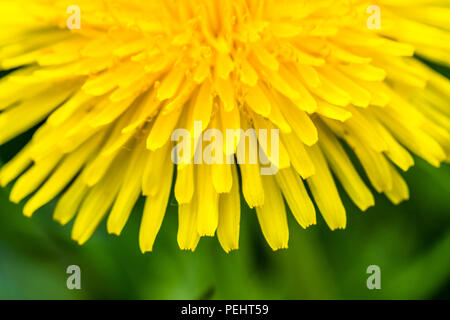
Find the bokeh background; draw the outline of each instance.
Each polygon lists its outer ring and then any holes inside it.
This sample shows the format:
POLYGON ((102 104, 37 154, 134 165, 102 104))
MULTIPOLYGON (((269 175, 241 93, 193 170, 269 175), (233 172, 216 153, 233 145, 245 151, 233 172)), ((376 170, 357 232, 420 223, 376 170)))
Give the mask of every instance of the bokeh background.
MULTIPOLYGON (((93 236, 83 247, 70 240, 71 223, 64 227, 52 220, 53 202, 41 209, 30 219, 21 215, 22 205, 11 204, 8 200, 11 185, 0 190, 0 299, 450 299, 450 164, 437 169, 416 158, 416 165, 404 175, 410 187, 411 200, 394 207, 383 195, 376 195, 376 206, 363 213, 356 208, 341 189, 340 193, 347 209, 348 226, 345 231, 331 232, 318 214, 318 224, 304 231, 289 214, 290 241, 288 250, 273 252, 266 243, 260 230, 255 213, 242 202, 240 250, 227 254, 223 252, 216 238, 202 238, 195 253, 179 251, 176 241, 177 223, 177 203, 171 194, 169 207, 152 253, 141 254, 138 247, 138 233, 143 201, 139 201, 121 237, 107 234, 104 221, 93 236), (381 290, 369 290, 365 284, 369 275, 365 272, 369 265, 378 265, 381 269, 381 290), (74 264, 81 267, 81 290, 68 290, 66 268, 74 264)), ((0 165, 12 158, 31 136, 30 132, 0 147, 0 165)), ((446 69, 433 66, 448 76, 450 72, 446 69)))

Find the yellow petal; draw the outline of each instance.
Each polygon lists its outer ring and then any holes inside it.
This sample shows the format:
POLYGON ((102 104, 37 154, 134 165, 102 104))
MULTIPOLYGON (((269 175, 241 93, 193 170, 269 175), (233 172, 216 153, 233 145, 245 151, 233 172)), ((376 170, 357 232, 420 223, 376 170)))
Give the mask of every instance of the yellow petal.
POLYGON ((32 160, 29 154, 30 144, 29 144, 21 150, 17 155, 0 169, 0 184, 3 188, 10 182, 20 175, 24 170, 32 164, 32 160))
POLYGON ((185 250, 189 250, 194 251, 196 248, 199 241, 200 237, 198 233, 198 216, 197 218, 198 210, 198 205, 196 197, 198 195, 194 194, 194 200, 187 204, 183 204, 178 206, 178 226, 177 241, 180 249, 185 250))
MULTIPOLYGON (((138 198, 141 193, 142 184, 141 181, 141 177, 144 167, 145 161, 149 158, 144 145, 141 141, 135 147, 130 157, 127 170, 124 177, 124 182, 121 186, 107 221, 107 229, 109 233, 120 235, 138 198)), ((168 176, 167 180, 171 181, 168 176)))
POLYGON ((312 225, 316 224, 316 215, 314 206, 306 190, 302 181, 296 172, 291 168, 279 170, 275 177, 278 184, 289 206, 289 207, 297 221, 304 229, 312 225))
POLYGON ((346 191, 355 204, 364 212, 369 207, 374 205, 374 199, 370 191, 364 183, 356 171, 342 146, 341 145, 334 135, 325 125, 318 123, 320 137, 319 142, 320 146, 330 165, 333 171, 336 175, 346 191))
POLYGON ((280 190, 272 176, 262 176, 263 186, 264 186, 265 198, 264 205, 256 208, 258 219, 265 238, 272 249, 273 250, 285 249, 288 247, 289 233, 284 203, 280 190))
POLYGON ((307 181, 316 203, 321 213, 331 230, 346 228, 346 216, 345 209, 342 203, 332 176, 325 159, 318 145, 308 148, 308 152, 316 167, 316 174, 306 180, 307 181))
POLYGON ((63 159, 49 179, 39 189, 36 193, 26 204, 24 208, 24 213, 26 216, 30 216, 39 208, 54 198, 76 175, 102 141, 104 135, 104 131, 102 134, 98 134, 87 142, 74 152, 68 155, 63 159))
POLYGON ((107 173, 96 185, 89 190, 81 205, 80 210, 75 220, 72 232, 72 239, 78 242, 80 245, 85 243, 92 235, 99 224, 110 208, 114 201, 121 185, 122 184, 126 166, 124 162, 126 163, 127 152, 125 151, 116 159, 107 173))
POLYGON ((41 184, 48 176, 57 165, 63 156, 60 152, 56 152, 36 163, 17 180, 12 189, 10 196, 10 201, 17 203, 19 202, 38 188, 41 184))
POLYGON ((393 181, 393 186, 391 190, 385 191, 386 196, 395 204, 398 204, 403 201, 409 199, 409 190, 407 185, 403 178, 401 176, 394 167, 390 164, 389 163, 389 168, 390 168, 393 181))
POLYGON ((211 173, 211 166, 206 164, 201 164, 197 166, 197 182, 199 180, 197 198, 198 203, 202 203, 197 208, 198 212, 197 213, 198 234, 201 236, 214 236, 216 230, 218 226, 219 216, 219 210, 218 206, 219 196, 215 190, 213 185, 211 173))
POLYGON ((218 239, 222 247, 227 253, 233 250, 237 250, 239 246, 240 218, 240 202, 239 183, 236 166, 232 166, 232 188, 229 193, 221 194, 219 200, 219 222, 217 232, 218 239))
POLYGON ((89 190, 88 186, 85 184, 81 175, 75 180, 64 194, 59 199, 52 217, 57 221, 63 225, 67 224, 70 220, 74 217, 78 210, 82 201, 89 190))
POLYGON ((194 173, 194 166, 191 162, 191 164, 181 165, 177 165, 177 175, 175 187, 175 197, 180 205, 190 203, 193 198, 194 190, 195 186, 194 173))
POLYGON ((171 162, 167 161, 165 164, 164 171, 167 177, 162 182, 158 191, 154 196, 148 196, 146 202, 140 228, 139 239, 140 248, 143 253, 153 250, 153 245, 162 223, 164 216, 166 212, 172 184, 172 177, 174 166, 171 162))

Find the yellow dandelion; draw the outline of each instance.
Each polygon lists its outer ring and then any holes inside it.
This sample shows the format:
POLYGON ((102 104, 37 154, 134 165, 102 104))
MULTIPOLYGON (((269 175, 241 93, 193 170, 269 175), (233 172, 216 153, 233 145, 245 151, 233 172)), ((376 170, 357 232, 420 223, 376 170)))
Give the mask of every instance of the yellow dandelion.
MULTIPOLYGON (((344 146, 348 146, 359 161, 375 191, 384 194, 395 204, 409 198, 408 188, 400 173, 413 165, 412 152, 435 166, 450 159, 450 82, 424 64, 417 57, 450 65, 450 2, 442 0, 220 0, 76 0, 16 0, 0 2, 0 67, 7 72, 0 80, 0 145, 33 128, 37 129, 30 141, 0 172, 2 187, 15 180, 9 199, 17 203, 26 199, 23 211, 27 217, 55 198, 59 198, 53 216, 63 225, 74 219, 72 238, 81 244, 88 240, 102 220, 106 217, 108 232, 120 235, 138 198, 146 197, 138 241, 142 252, 151 251, 164 217, 174 181, 174 192, 178 205, 178 243, 181 249, 195 250, 201 236, 216 236, 225 251, 237 249, 239 240, 241 193, 250 208, 254 208, 264 236, 272 249, 287 248, 289 236, 285 202, 300 225, 305 228, 316 223, 315 203, 331 230, 346 227, 346 213, 336 186, 337 180, 355 204, 363 211, 374 204, 374 196, 355 168, 344 146), (262 162, 206 163, 183 162, 175 165, 172 157, 175 143, 171 136, 177 128, 192 133, 192 150, 183 154, 185 161, 208 149, 208 143, 200 143, 203 131, 214 129, 224 132, 228 129, 279 129, 278 160, 274 158, 274 145, 263 145, 262 150, 277 170, 275 175, 261 175, 262 162), (195 133, 195 124, 201 122, 200 132, 195 133)), ((234 157, 241 142, 252 137, 235 135, 232 145, 214 149, 213 155, 219 159, 234 157)), ((257 147, 245 143, 249 155, 257 147)), ((260 147, 263 136, 257 134, 260 147)))

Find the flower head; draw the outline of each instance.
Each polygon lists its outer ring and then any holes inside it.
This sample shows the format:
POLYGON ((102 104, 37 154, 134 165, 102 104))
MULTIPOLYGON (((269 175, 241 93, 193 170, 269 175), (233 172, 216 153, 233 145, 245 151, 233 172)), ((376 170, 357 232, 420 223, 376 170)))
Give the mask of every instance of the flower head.
MULTIPOLYGON (((373 188, 396 204, 409 197, 408 188, 399 172, 413 166, 412 152, 435 166, 450 159, 450 82, 421 62, 416 56, 448 65, 450 60, 449 6, 443 1, 378 0, 373 2, 354 0, 198 0, 119 0, 111 1, 89 0, 18 0, 0 3, 0 66, 9 72, 0 81, 0 145, 33 128, 37 128, 31 140, 18 155, 1 169, 0 182, 4 186, 17 178, 11 192, 11 201, 19 202, 29 196, 23 209, 27 217, 59 195, 54 218, 64 225, 75 217, 72 238, 81 244, 88 240, 103 218, 107 217, 107 230, 120 235, 138 198, 142 195, 146 198, 139 236, 141 251, 151 251, 165 214, 172 188, 172 176, 179 217, 178 242, 182 249, 195 249, 201 236, 217 236, 225 251, 237 249, 239 240, 241 193, 249 206, 255 209, 265 238, 273 250, 288 247, 288 231, 285 202, 300 225, 305 228, 316 223, 315 202, 330 229, 346 228, 346 214, 336 186, 337 180, 361 211, 374 205, 374 197, 350 159, 349 152, 356 156, 373 188), (192 134, 192 149, 182 156, 189 160, 209 147, 195 131, 195 123, 201 123, 200 132, 213 128, 225 133, 226 129, 280 129, 276 158, 274 144, 262 144, 263 137, 257 133, 260 148, 277 170, 274 175, 261 175, 262 162, 250 163, 244 158, 238 163, 198 163, 187 161, 173 165, 173 131, 181 128, 192 134)), ((233 159, 240 144, 252 136, 236 134, 232 144, 212 150, 215 157, 233 159)), ((250 143, 243 145, 249 155, 257 147, 250 143)))

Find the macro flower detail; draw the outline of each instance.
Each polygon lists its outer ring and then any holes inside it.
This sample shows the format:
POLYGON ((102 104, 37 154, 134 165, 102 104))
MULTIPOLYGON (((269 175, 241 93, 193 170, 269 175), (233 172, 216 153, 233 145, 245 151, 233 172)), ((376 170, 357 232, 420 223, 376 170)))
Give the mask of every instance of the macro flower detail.
MULTIPOLYGON (((305 228, 316 223, 316 206, 331 230, 346 228, 346 213, 337 188, 337 182, 361 211, 374 205, 373 192, 360 175, 365 175, 375 191, 384 194, 395 204, 409 198, 408 188, 400 173, 414 165, 412 153, 437 166, 450 160, 450 81, 424 64, 423 59, 447 65, 450 61, 449 3, 445 1, 403 0, 360 1, 295 0, 126 0, 107 1, 91 0, 18 0, 0 3, 0 67, 6 71, 0 82, 0 145, 32 129, 36 130, 30 141, 0 172, 0 184, 5 186, 14 181, 10 196, 11 201, 18 203, 24 200, 24 214, 30 217, 40 208, 57 198, 53 217, 63 225, 74 219, 72 238, 82 245, 89 239, 102 220, 107 218, 107 232, 120 235, 139 197, 145 196, 139 239, 141 252, 151 251, 163 220, 172 190, 178 205, 178 243, 181 249, 194 251, 201 237, 216 235, 226 253, 239 247, 241 195, 249 207, 254 208, 264 236, 272 249, 287 248, 289 236, 286 209, 290 210, 300 226, 305 228), (190 158, 209 147, 194 131, 194 122, 202 122, 201 130, 254 129, 279 129, 277 172, 273 175, 261 175, 261 163, 173 163, 171 158, 175 142, 170 138, 175 129, 182 128, 193 134, 190 158), (67 7, 78 5, 81 15, 81 28, 67 29, 67 7), (367 7, 377 5, 381 11, 381 28, 369 30, 367 7)), ((215 157, 234 157, 239 144, 250 136, 236 136, 232 147, 214 148, 215 157)), ((270 144, 263 148, 269 161, 274 162, 270 144)), ((249 142, 246 148, 249 155, 257 147, 249 142)))

